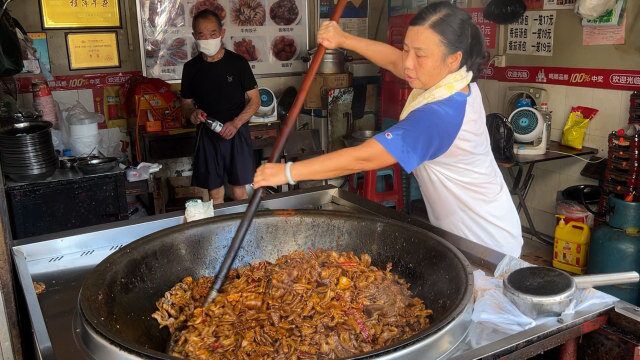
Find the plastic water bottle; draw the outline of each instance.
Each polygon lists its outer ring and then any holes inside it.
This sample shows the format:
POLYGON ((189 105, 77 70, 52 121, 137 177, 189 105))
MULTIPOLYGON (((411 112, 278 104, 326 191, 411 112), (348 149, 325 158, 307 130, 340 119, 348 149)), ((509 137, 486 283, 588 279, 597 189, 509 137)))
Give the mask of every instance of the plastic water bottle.
POLYGON ((549 110, 548 105, 546 102, 542 102, 538 108, 537 108, 540 113, 542 114, 545 124, 546 129, 548 132, 549 136, 547 136, 547 144, 548 146, 551 139, 550 132, 551 130, 552 112, 549 110))
POLYGON ((222 130, 223 124, 217 120, 216 120, 212 118, 207 118, 205 121, 205 125, 210 129, 215 132, 218 133, 222 130))

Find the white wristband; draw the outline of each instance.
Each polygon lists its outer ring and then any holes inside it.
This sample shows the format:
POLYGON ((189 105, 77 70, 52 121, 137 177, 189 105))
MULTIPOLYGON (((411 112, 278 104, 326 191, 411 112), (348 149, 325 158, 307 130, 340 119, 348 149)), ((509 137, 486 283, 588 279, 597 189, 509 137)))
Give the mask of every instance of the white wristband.
POLYGON ((287 162, 285 165, 285 175, 289 185, 295 185, 296 183, 293 179, 291 175, 291 167, 293 163, 294 162, 287 162))

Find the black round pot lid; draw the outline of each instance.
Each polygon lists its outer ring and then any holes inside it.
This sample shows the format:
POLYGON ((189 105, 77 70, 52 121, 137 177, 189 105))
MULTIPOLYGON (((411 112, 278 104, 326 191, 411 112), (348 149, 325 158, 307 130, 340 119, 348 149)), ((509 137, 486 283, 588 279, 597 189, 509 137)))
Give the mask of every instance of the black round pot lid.
POLYGON ((506 281, 513 289, 521 293, 534 296, 552 296, 561 294, 570 290, 573 286, 573 279, 567 274, 558 269, 547 267, 535 266, 518 269, 509 274, 506 281))

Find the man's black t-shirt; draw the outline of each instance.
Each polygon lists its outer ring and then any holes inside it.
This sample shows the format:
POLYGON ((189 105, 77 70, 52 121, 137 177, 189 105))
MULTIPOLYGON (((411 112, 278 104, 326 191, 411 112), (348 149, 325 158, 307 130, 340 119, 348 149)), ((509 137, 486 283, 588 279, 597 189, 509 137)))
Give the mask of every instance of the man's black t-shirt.
POLYGON ((225 50, 223 57, 216 62, 206 62, 201 53, 187 62, 183 68, 181 90, 182 99, 193 99, 197 107, 202 110, 210 117, 224 123, 232 120, 242 112, 246 104, 245 93, 257 87, 257 83, 249 64, 245 58, 229 50, 225 50))

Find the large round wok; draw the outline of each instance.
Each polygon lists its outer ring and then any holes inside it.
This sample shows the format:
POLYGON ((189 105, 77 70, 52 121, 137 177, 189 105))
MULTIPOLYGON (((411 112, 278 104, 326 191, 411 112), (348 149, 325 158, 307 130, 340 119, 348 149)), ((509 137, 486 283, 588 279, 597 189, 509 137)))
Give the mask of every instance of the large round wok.
MULTIPOLYGON (((433 337, 445 338, 444 346, 453 346, 463 336, 458 325, 457 334, 442 334, 464 315, 468 321, 473 285, 472 274, 468 262, 453 246, 429 232, 403 223, 371 216, 329 211, 301 210, 260 212, 254 220, 236 260, 234 266, 242 266, 257 260, 274 260, 280 256, 301 249, 328 249, 370 254, 373 265, 384 268, 389 261, 393 264, 393 270, 409 282, 414 293, 421 298, 434 313, 430 327, 409 338, 385 348, 358 357, 381 356, 410 350, 433 337)), ((238 214, 207 219, 166 229, 149 235, 126 246, 106 258, 87 275, 80 293, 79 314, 85 332, 102 339, 98 343, 108 344, 129 357, 171 358, 164 351, 169 335, 167 328, 160 330, 157 323, 150 315, 156 310, 154 302, 185 276, 213 276, 226 251, 242 215, 238 214)), ((84 337, 82 342, 95 342, 84 337)), ((443 353, 448 349, 437 349, 443 353)))

